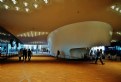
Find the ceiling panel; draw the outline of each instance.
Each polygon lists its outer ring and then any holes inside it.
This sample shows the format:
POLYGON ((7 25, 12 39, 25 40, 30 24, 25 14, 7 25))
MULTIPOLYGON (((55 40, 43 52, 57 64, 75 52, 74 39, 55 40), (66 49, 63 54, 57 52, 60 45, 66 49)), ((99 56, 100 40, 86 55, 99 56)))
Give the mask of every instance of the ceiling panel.
MULTIPOLYGON (((14 34, 16 36, 19 34, 30 31, 39 31, 50 32, 62 26, 67 25, 73 23, 87 21, 102 21, 108 23, 113 27, 114 31, 121 31, 121 13, 119 13, 116 11, 111 9, 111 6, 115 4, 121 4, 121 0, 92 0, 94 1, 88 0, 48 0, 48 1, 47 5, 43 0, 37 0, 39 5, 39 7, 37 8, 32 7, 32 5, 28 8, 30 8, 30 12, 26 12, 24 9, 24 6, 21 4, 20 6, 20 3, 23 3, 23 1, 29 2, 29 4, 34 4, 32 3, 36 1, 34 0, 16 0, 20 2, 19 3, 18 6, 22 7, 23 10, 17 11, 14 9, 13 8, 7 10, 2 7, 0 7, 0 25, 2 26, 10 32, 14 34)), ((24 38, 24 41, 23 38, 18 38, 21 39, 24 43, 31 40, 32 42, 33 38, 24 38)), ((43 36, 45 37, 39 37, 39 40, 42 41, 42 40, 46 41, 47 36, 43 36)), ((11 6, 13 7, 14 4, 10 3, 9 5, 13 5, 11 6)), ((1 4, 3 4, 2 2, 1 4)))

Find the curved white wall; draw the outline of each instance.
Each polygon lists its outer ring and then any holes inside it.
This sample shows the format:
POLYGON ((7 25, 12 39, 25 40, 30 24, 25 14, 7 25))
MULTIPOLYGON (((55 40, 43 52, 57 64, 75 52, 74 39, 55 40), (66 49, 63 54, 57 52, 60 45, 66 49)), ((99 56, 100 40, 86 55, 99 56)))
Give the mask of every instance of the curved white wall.
POLYGON ((70 56, 70 49, 75 48, 82 48, 96 46, 106 45, 110 45, 110 42, 112 34, 112 29, 110 25, 106 23, 97 21, 88 21, 84 22, 81 22, 68 25, 61 27, 50 33, 48 37, 48 42, 51 54, 56 55, 58 49, 59 50, 61 51, 61 57, 69 58, 70 56))

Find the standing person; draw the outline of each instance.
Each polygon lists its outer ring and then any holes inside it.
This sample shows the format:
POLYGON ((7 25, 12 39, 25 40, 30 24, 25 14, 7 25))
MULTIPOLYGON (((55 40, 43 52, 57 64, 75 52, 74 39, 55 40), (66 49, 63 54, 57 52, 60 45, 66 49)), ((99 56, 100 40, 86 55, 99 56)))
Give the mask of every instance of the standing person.
POLYGON ((19 58, 19 61, 21 61, 22 54, 23 54, 22 50, 21 48, 18 54, 19 58))
POLYGON ((93 50, 91 50, 89 54, 90 58, 91 61, 93 58, 93 50))
POLYGON ((24 47, 23 54, 23 61, 26 61, 27 55, 27 51, 24 47))
POLYGON ((28 61, 32 60, 31 59, 31 57, 32 53, 30 49, 28 49, 28 61))
POLYGON ((104 64, 102 60, 102 50, 101 48, 99 52, 99 49, 97 49, 96 57, 95 64, 97 64, 98 58, 102 64, 103 66, 104 64))
POLYGON ((57 56, 56 56, 58 60, 58 58, 59 54, 60 56, 60 52, 61 51, 57 50, 57 56))

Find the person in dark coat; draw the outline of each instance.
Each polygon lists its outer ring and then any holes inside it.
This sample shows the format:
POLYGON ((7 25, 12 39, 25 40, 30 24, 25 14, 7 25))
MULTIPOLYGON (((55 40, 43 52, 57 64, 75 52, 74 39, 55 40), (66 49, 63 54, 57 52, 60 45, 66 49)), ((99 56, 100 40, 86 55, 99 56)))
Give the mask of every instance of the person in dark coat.
POLYGON ((23 54, 23 61, 26 61, 27 57, 27 51, 24 47, 23 54))
POLYGON ((61 51, 57 50, 57 56, 56 56, 58 60, 58 58, 59 54, 60 56, 60 52, 61 51))
POLYGON ((28 49, 28 61, 32 60, 31 59, 32 53, 30 49, 28 49))

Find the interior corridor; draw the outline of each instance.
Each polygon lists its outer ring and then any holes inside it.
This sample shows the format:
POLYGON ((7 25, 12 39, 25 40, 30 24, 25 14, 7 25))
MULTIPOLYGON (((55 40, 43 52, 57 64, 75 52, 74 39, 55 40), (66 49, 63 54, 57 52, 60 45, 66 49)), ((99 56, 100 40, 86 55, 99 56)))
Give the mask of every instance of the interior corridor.
POLYGON ((0 67, 0 82, 121 82, 121 62, 115 61, 109 61, 105 60, 105 65, 101 65, 101 64, 99 61, 98 64, 94 64, 94 61, 90 61, 74 60, 69 60, 59 59, 57 60, 56 58, 49 56, 34 56, 36 57, 32 57, 31 61, 25 61, 27 62, 19 61, 18 62, 18 57, 13 57, 5 61, 1 62, 0 67))

